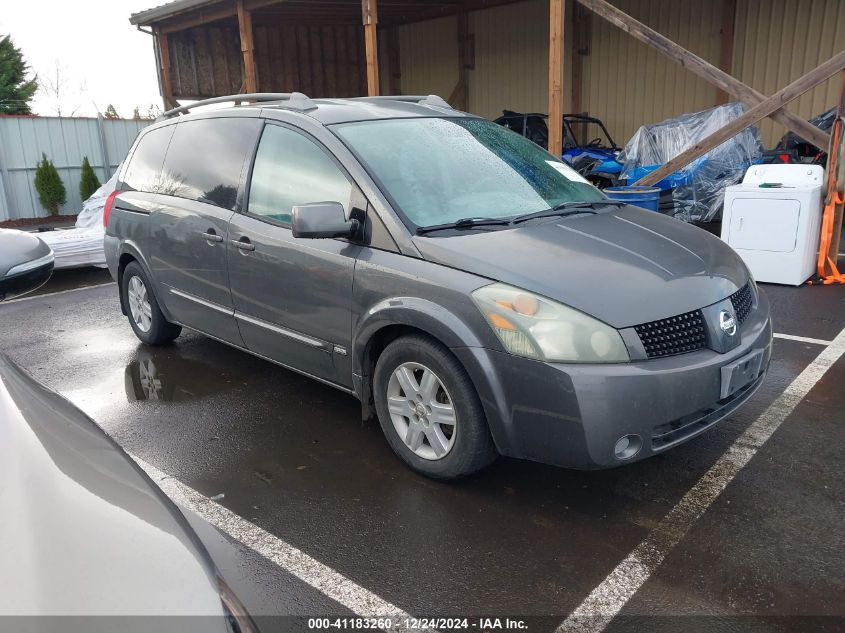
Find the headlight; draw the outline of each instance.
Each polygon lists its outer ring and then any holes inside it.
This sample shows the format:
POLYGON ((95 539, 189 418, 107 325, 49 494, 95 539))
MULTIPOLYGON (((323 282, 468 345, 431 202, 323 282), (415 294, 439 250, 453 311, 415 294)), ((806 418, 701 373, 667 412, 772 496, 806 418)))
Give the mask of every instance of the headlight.
POLYGON ((630 358, 623 340, 617 330, 583 313, 538 295, 500 283, 495 283, 473 291, 472 297, 508 352, 515 355, 549 361, 568 362, 603 363, 628 362, 630 358))

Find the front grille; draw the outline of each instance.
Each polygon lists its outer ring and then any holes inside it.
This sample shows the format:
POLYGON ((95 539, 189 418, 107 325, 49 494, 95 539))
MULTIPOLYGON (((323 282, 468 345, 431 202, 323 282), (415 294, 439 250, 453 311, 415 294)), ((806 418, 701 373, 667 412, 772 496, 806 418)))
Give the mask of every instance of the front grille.
POLYGON ((753 294, 751 288, 750 282, 729 297, 730 298, 736 317, 738 323, 741 324, 746 320, 753 306, 753 294))
POLYGON ((636 331, 645 349, 648 358, 658 358, 690 352, 705 348, 707 344, 705 325, 701 309, 683 314, 635 326, 636 331))

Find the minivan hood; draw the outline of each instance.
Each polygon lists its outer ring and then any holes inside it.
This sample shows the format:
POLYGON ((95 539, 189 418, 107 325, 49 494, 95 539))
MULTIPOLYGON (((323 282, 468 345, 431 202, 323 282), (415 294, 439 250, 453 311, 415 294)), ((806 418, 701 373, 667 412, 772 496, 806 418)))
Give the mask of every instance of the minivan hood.
POLYGON ((629 205, 609 212, 533 223, 506 230, 476 231, 450 236, 416 236, 414 241, 424 259, 538 293, 589 314, 617 328, 632 326, 684 313, 723 300, 748 281, 747 269, 737 254, 721 240, 705 231, 681 221, 629 205))

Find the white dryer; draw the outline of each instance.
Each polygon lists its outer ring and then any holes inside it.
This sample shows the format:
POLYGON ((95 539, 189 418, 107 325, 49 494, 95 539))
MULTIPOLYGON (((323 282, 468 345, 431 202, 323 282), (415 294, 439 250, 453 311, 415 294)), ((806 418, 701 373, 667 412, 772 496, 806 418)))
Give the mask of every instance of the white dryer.
POLYGON ((815 272, 820 235, 824 170, 820 165, 782 164, 751 165, 741 183, 726 188, 722 222, 721 237, 742 257, 757 281, 797 286, 805 282, 815 272))

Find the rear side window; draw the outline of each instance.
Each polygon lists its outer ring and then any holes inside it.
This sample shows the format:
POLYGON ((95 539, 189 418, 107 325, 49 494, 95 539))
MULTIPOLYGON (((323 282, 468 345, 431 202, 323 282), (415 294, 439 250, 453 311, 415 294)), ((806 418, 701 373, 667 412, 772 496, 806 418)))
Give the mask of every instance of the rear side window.
POLYGON ((283 224, 290 224, 292 207, 314 202, 340 202, 348 213, 352 190, 352 185, 340 168, 320 146, 302 134, 277 125, 266 125, 256 155, 249 195, 248 212, 283 224))
POLYGON ((231 210, 235 208, 241 172, 248 154, 252 152, 260 124, 260 120, 244 118, 217 118, 179 122, 167 152, 158 193, 207 203, 231 210))
POLYGON ((132 190, 149 193, 156 193, 161 169, 167 149, 173 133, 175 126, 170 125, 149 131, 141 137, 123 176, 124 190, 132 190))

